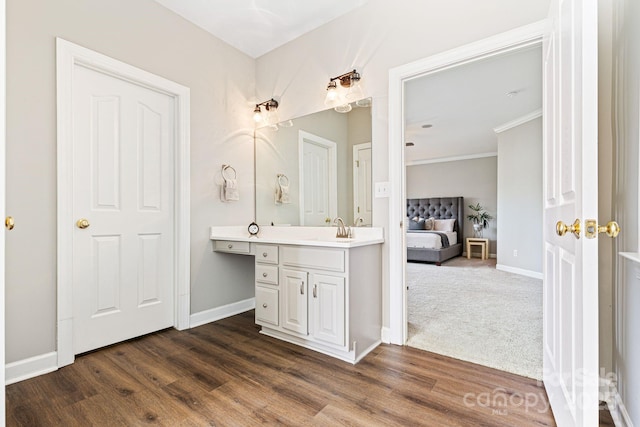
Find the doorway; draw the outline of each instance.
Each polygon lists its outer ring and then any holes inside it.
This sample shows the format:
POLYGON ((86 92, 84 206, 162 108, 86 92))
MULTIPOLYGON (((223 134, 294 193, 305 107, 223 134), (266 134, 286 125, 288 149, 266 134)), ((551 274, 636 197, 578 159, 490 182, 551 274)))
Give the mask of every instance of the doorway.
MULTIPOLYGON (((537 23, 452 51, 430 57, 407 66, 391 70, 390 75, 390 123, 395 124, 405 123, 403 104, 404 83, 414 79, 465 64, 540 45, 544 31, 544 23, 537 23)), ((387 337, 391 343, 402 345, 406 343, 408 333, 407 326, 406 275, 405 269, 406 261, 404 226, 400 229, 392 228, 389 234, 390 258, 390 276, 399 278, 398 282, 390 287, 390 326, 387 337)), ((390 144, 390 167, 391 195, 389 216, 391 224, 404 224, 406 215, 406 181, 404 151, 404 144, 390 144)), ((405 141, 404 127, 391 125, 389 131, 389 141, 405 141)))
MULTIPOLYGON (((181 329, 189 328, 189 130, 189 89, 177 84, 61 39, 57 39, 58 113, 58 367, 73 363, 75 352, 87 350, 75 345, 78 306, 74 306, 74 282, 82 265, 106 266, 110 277, 103 277, 103 285, 93 289, 103 293, 92 302, 103 302, 89 317, 97 321, 122 311, 120 298, 125 291, 113 283, 126 277, 134 283, 135 290, 130 292, 131 305, 141 309, 149 308, 153 311, 167 301, 162 311, 162 327, 171 326, 181 329), (95 78, 107 79, 112 83, 156 98, 159 102, 133 97, 131 116, 143 124, 144 132, 134 131, 132 140, 136 147, 131 154, 136 169, 130 177, 122 177, 120 146, 118 127, 92 128, 87 130, 91 138, 105 142, 91 148, 93 160, 100 158, 102 173, 96 175, 100 165, 93 162, 87 180, 77 180, 77 143, 85 140, 74 126, 74 98, 77 94, 81 71, 87 73, 88 82, 95 78), (131 187, 130 212, 118 222, 127 225, 134 216, 142 213, 165 217, 164 227, 169 234, 152 230, 137 230, 132 234, 137 243, 133 245, 136 258, 139 262, 125 268, 121 251, 124 246, 114 231, 105 231, 84 250, 77 247, 77 235, 92 226, 91 219, 82 217, 74 203, 78 184, 87 192, 96 185, 103 190, 99 198, 95 192, 85 204, 101 215, 125 205, 123 186, 131 187), (169 261, 170 266, 166 286, 158 288, 160 263, 169 261), (88 260, 81 259, 90 251, 96 256, 88 260), (158 192, 160 180, 168 190, 158 192), (128 270, 128 275, 118 274, 117 269, 128 270), (168 246, 158 243, 168 239, 168 246), (157 145, 164 137, 168 140, 157 145), (132 180, 137 185, 128 185, 132 180)), ((94 123, 117 122, 121 116, 119 96, 106 97, 98 94, 89 96, 95 104, 91 114, 103 113, 103 120, 94 123)), ((97 231, 101 224, 96 223, 93 228, 97 231)), ((122 329, 137 331, 125 325, 122 329)))
POLYGON ((409 261, 419 261, 416 252, 422 252, 427 260, 436 258, 443 261, 439 267, 418 262, 406 264, 408 334, 406 345, 537 379, 542 377, 542 123, 540 116, 542 104, 542 51, 539 45, 512 51, 413 79, 405 83, 404 100, 405 132, 405 193, 410 207, 407 213, 411 228, 406 235, 409 261), (456 200, 459 195, 464 214, 451 210, 459 227, 450 232, 438 226, 439 218, 448 202, 441 206, 438 201, 456 200), (469 206, 480 205, 489 215, 482 235, 476 235, 467 216, 474 213, 469 206), (481 259, 460 257, 469 247, 464 243, 471 238, 486 240, 481 259), (418 230, 420 222, 411 221, 417 200, 421 203, 419 210, 428 224, 434 215, 437 233, 427 230, 418 230), (447 242, 431 239, 446 233, 447 242), (519 225, 524 221, 528 225, 524 231, 519 225))

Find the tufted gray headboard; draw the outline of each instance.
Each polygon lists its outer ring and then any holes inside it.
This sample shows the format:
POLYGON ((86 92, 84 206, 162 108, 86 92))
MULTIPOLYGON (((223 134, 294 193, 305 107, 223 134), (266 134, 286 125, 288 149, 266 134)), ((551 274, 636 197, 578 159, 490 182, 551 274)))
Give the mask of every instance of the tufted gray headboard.
POLYGON ((407 199, 407 209, 406 214, 408 219, 417 216, 425 218, 433 217, 437 219, 448 219, 453 218, 457 219, 454 229, 458 234, 460 240, 463 235, 464 215, 464 201, 463 197, 434 197, 430 198, 407 199))

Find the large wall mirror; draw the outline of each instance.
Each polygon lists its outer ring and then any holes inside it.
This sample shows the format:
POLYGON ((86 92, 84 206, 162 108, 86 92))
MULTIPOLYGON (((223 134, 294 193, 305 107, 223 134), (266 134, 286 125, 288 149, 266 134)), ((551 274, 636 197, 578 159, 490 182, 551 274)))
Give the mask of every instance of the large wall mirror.
POLYGON ((288 127, 268 128, 257 129, 255 133, 255 155, 256 221, 262 225, 288 225, 323 226, 328 225, 337 217, 343 218, 348 225, 360 218, 359 225, 371 226, 372 222, 371 119, 370 101, 355 104, 349 113, 339 113, 332 109, 318 112, 291 120, 288 127))

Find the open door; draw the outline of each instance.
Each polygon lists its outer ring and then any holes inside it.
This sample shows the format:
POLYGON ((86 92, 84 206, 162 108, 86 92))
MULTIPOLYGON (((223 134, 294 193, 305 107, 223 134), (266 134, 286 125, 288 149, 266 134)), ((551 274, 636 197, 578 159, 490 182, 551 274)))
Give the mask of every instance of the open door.
POLYGON ((544 284, 544 383, 558 426, 598 426, 598 274, 597 207, 598 203, 597 154, 597 132, 598 110, 597 87, 597 0, 553 0, 550 11, 549 30, 544 40, 543 50, 544 108, 544 284))

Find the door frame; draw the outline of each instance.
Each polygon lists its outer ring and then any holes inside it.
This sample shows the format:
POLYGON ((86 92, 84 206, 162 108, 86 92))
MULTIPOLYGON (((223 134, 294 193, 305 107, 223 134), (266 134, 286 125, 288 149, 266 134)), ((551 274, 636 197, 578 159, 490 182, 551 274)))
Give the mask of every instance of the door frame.
POLYGON ((407 338, 406 265, 405 235, 404 230, 406 203, 405 173, 404 142, 404 83, 413 79, 468 63, 541 44, 547 24, 545 19, 534 23, 416 61, 389 70, 389 177, 390 185, 389 218, 389 329, 383 331, 383 340, 392 344, 405 345, 407 338))
POLYGON ((355 167, 355 163, 358 159, 358 155, 359 151, 367 149, 372 149, 372 143, 370 142, 365 143, 357 144, 353 146, 352 168, 353 172, 353 218, 350 219, 353 221, 359 216, 357 210, 359 203, 359 179, 358 168, 355 167))
POLYGON ((73 162, 72 93, 75 65, 82 66, 121 79, 136 85, 162 93, 175 99, 175 136, 174 161, 175 172, 174 191, 175 210, 174 215, 174 327, 179 330, 189 329, 190 300, 190 89, 184 86, 62 39, 56 37, 57 71, 57 366, 61 367, 74 362, 73 345, 72 235, 74 224, 72 206, 73 162))
POLYGON ((332 221, 337 215, 337 205, 338 201, 337 190, 337 143, 322 137, 310 133, 305 131, 299 130, 298 141, 299 173, 299 222, 301 226, 305 226, 304 219, 305 215, 304 210, 304 154, 303 150, 305 142, 308 140, 328 149, 329 153, 328 165, 329 169, 329 215, 332 221))

